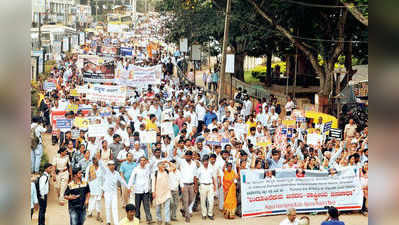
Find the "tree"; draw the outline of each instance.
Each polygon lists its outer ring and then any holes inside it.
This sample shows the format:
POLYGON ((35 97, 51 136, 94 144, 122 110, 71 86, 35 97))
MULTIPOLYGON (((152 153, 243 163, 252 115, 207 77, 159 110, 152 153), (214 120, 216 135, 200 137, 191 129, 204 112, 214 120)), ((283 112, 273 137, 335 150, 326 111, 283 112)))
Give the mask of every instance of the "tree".
MULTIPOLYGON (((223 37, 226 0, 187 0, 183 1, 165 0, 159 3, 157 8, 162 14, 170 16, 164 25, 168 29, 167 40, 173 42, 178 43, 179 38, 183 37, 187 37, 190 43, 195 42, 203 43, 215 40, 222 45, 223 37)), ((291 44, 286 42, 280 42, 284 37, 280 34, 276 32, 260 18, 256 14, 254 9, 247 2, 239 0, 233 0, 232 5, 230 26, 229 39, 229 44, 232 48, 235 54, 235 71, 234 76, 241 80, 244 80, 244 60, 247 55, 252 56, 271 55, 279 45, 286 45, 280 49, 284 49, 291 44)))
POLYGON ((335 66, 339 56, 343 53, 346 41, 356 41, 360 37, 352 32, 345 29, 348 22, 353 23, 353 19, 348 17, 348 9, 340 7, 330 7, 333 6, 338 6, 335 1, 320 1, 319 4, 328 5, 329 7, 317 7, 301 6, 294 2, 283 2, 279 0, 247 0, 265 20, 293 44, 306 56, 315 72, 320 77, 320 85, 319 94, 323 97, 327 97, 331 92, 334 80, 335 66), (321 55, 323 63, 318 60, 321 55), (298 10, 303 12, 298 14, 298 10))

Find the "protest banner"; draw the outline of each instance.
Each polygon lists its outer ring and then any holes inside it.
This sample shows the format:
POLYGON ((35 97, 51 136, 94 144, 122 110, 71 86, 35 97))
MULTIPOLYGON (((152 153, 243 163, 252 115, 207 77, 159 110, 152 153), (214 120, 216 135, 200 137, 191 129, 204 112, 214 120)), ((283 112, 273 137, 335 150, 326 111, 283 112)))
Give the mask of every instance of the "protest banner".
POLYGON ((106 127, 102 124, 91 124, 93 125, 88 125, 88 137, 103 137, 105 136, 107 132, 106 127))
POLYGON ((73 129, 71 130, 72 138, 72 139, 76 139, 79 138, 80 134, 80 130, 78 129, 73 129))
POLYGON ((120 50, 120 55, 123 56, 132 56, 133 50, 133 48, 125 47, 121 47, 120 50))
POLYGON ((72 89, 71 88, 70 93, 69 95, 75 97, 79 97, 80 95, 80 93, 76 90, 78 89, 72 89))
POLYGON ((114 102, 119 105, 123 105, 125 103, 126 97, 126 88, 119 86, 112 86, 95 84, 93 87, 89 89, 87 93, 86 98, 94 102, 98 101, 102 101, 107 103, 111 103, 114 102))
POLYGON ((312 133, 307 135, 307 144, 310 145, 315 145, 313 146, 321 145, 323 142, 323 136, 319 134, 315 133, 312 133))
POLYGON ((157 135, 156 131, 145 131, 141 133, 140 138, 140 142, 145 144, 149 144, 156 143, 156 135, 157 135))
POLYGON ((266 136, 259 136, 261 137, 257 137, 256 140, 256 146, 262 147, 266 147, 272 144, 271 140, 266 136))
POLYGON ((45 81, 44 84, 44 90, 49 91, 55 90, 56 88, 56 84, 55 82, 45 81))
POLYGON ((113 83, 114 81, 115 66, 114 65, 113 59, 105 58, 83 58, 83 62, 79 62, 79 63, 83 63, 82 69, 83 79, 85 82, 98 83, 102 82, 103 83, 113 83))
POLYGON ((115 74, 115 83, 120 85, 132 87, 143 87, 143 88, 150 84, 153 85, 157 85, 161 83, 162 66, 160 65, 155 66, 151 67, 140 67, 132 64, 128 66, 128 70, 127 70, 123 68, 117 68, 115 74))
POLYGON ((162 123, 161 124, 161 135, 169 135, 170 137, 174 137, 174 133, 173 124, 172 122, 164 122, 162 123))
POLYGON ((247 125, 242 123, 242 124, 237 123, 236 125, 235 123, 235 127, 234 129, 237 135, 243 135, 248 133, 248 127, 247 125))
POLYGON ((56 119, 56 128, 61 129, 71 129, 72 127, 72 121, 69 119, 56 119))
POLYGON ((220 146, 221 144, 221 136, 217 135, 219 134, 215 134, 211 133, 213 134, 209 134, 206 140, 206 145, 216 146, 220 146))
MULTIPOLYGON (((250 217, 280 214, 284 214, 288 208, 295 208, 298 213, 320 212, 328 210, 324 206, 334 206, 341 211, 346 210, 360 210, 363 202, 363 194, 358 175, 354 172, 353 168, 346 168, 331 176, 327 171, 319 171, 305 170, 305 177, 297 177, 295 169, 284 169, 276 170, 274 176, 269 176, 265 177, 265 170, 241 170, 241 192, 242 214, 243 218, 250 217)), ((267 176, 274 173, 271 171, 267 171, 267 176)))
POLYGON ((53 128, 53 132, 51 133, 55 134, 57 133, 56 120, 63 119, 65 119, 65 115, 66 111, 62 110, 63 111, 51 111, 50 116, 51 120, 51 124, 53 128))
POLYGON ((77 117, 77 119, 76 117, 73 124, 75 127, 82 128, 80 129, 84 128, 88 128, 88 126, 90 123, 90 121, 86 118, 81 117, 77 117))
POLYGON ((289 127, 295 127, 296 123, 296 120, 283 120, 282 123, 284 126, 289 127))
POLYGON ((67 107, 67 111, 73 111, 75 113, 78 111, 79 105, 75 104, 69 104, 67 107))

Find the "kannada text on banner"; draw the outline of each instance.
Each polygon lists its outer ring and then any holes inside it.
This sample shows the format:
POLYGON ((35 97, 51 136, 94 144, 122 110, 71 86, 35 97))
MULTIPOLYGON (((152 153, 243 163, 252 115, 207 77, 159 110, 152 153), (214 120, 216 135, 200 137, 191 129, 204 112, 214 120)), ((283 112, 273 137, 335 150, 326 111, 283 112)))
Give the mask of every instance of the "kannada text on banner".
POLYGON ((313 171, 305 170, 305 177, 297 177, 295 169, 282 169, 274 171, 275 176, 270 176, 272 171, 265 172, 265 170, 241 170, 241 191, 242 213, 242 217, 248 217, 279 214, 284 214, 288 208, 296 208, 297 212, 301 213, 326 211, 325 206, 334 206, 340 210, 360 210, 363 202, 363 194, 360 183, 359 176, 356 175, 353 168, 349 168, 339 171, 334 175, 329 175, 327 171, 313 171))

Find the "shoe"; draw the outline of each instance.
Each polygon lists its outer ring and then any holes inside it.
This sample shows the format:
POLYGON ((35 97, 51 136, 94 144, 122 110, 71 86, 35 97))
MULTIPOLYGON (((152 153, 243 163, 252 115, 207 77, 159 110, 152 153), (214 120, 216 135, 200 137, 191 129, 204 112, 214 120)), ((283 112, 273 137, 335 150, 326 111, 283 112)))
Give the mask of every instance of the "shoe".
POLYGON ((179 221, 175 218, 170 219, 174 222, 179 221))
POLYGON ((93 217, 92 213, 91 213, 86 216, 90 218, 93 217))
POLYGON ((102 223, 103 221, 104 220, 100 217, 102 216, 97 216, 96 220, 102 223))
POLYGON ((157 224, 160 225, 162 224, 162 221, 157 221, 157 224))
POLYGON ((211 220, 214 220, 214 217, 213 216, 209 216, 207 217, 211 220))
POLYGON ((185 211, 182 209, 180 209, 180 211, 182 215, 182 217, 185 217, 185 211))
POLYGON ((187 217, 185 218, 185 222, 190 223, 190 219, 191 218, 187 217))
POLYGON ((111 223, 107 223, 106 225, 111 225, 111 223))
POLYGON ((206 216, 202 216, 202 220, 206 220, 206 216))
POLYGON ((148 221, 147 224, 151 224, 155 223, 155 221, 148 221))

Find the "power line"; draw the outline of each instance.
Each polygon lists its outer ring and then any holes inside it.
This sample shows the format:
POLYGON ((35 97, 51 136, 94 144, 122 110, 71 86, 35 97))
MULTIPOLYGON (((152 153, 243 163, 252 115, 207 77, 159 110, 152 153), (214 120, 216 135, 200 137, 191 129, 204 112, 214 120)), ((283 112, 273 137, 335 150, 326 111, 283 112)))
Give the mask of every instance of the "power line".
POLYGON ((293 35, 291 36, 297 39, 307 40, 312 41, 329 42, 338 43, 368 43, 368 41, 348 41, 342 40, 344 41, 336 40, 319 39, 314 38, 310 38, 302 37, 293 35))
MULTIPOLYGON (((326 8, 346 8, 346 6, 332 5, 315 4, 311 3, 301 2, 290 0, 282 0, 280 1, 285 2, 299 5, 311 7, 326 8)), ((354 5, 351 7, 368 7, 368 5, 354 5)))

